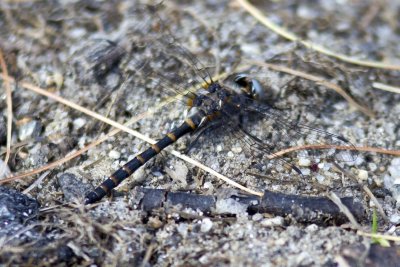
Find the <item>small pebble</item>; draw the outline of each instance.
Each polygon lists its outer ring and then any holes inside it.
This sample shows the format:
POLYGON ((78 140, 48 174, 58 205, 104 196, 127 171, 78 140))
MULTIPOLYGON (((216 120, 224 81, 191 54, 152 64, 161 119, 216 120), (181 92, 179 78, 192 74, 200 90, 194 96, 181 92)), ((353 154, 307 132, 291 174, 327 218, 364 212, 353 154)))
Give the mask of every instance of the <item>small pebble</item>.
POLYGON ((62 173, 58 178, 58 183, 64 195, 65 201, 68 202, 79 200, 83 199, 86 194, 91 190, 94 189, 92 185, 83 183, 79 178, 74 175, 76 174, 68 173, 62 173))
POLYGON ((205 233, 210 231, 213 225, 212 221, 208 218, 206 218, 202 220, 200 230, 201 232, 205 233))
POLYGON ((306 230, 309 232, 314 232, 318 230, 318 225, 314 224, 312 224, 308 226, 307 225, 306 230))
POLYGON ((121 78, 119 74, 115 73, 110 73, 105 77, 107 78, 106 81, 107 88, 114 89, 120 84, 120 78, 121 78))
POLYGON ((289 103, 294 104, 292 105, 297 105, 299 102, 299 97, 297 95, 293 94, 291 94, 287 99, 289 103))
POLYGON ((261 221, 261 223, 262 225, 267 227, 278 226, 282 226, 284 223, 284 218, 280 216, 279 216, 272 218, 268 218, 261 221))
POLYGON ((360 170, 362 169, 358 170, 358 179, 359 177, 362 181, 366 181, 368 178, 368 172, 365 170, 360 170))
POLYGON ((325 180, 325 176, 319 174, 318 173, 315 177, 319 183, 323 183, 325 180))
POLYGON ((253 221, 259 221, 263 219, 263 215, 259 213, 257 213, 253 215, 252 218, 253 221))
POLYGON ((204 189, 213 189, 214 187, 211 182, 205 182, 203 186, 204 189))
POLYGON ((377 165, 374 163, 368 163, 369 170, 372 172, 373 172, 377 169, 377 165))
POLYGON ((173 169, 171 168, 165 168, 166 173, 175 181, 179 182, 183 187, 186 187, 187 183, 187 182, 186 178, 189 171, 186 165, 182 163, 176 163, 173 169))
POLYGON ((181 223, 177 226, 177 230, 180 235, 184 238, 186 238, 188 233, 188 225, 185 223, 181 223))
POLYGON ((300 168, 301 173, 305 176, 306 176, 310 175, 311 171, 309 168, 305 169, 306 168, 302 168, 301 170, 300 168))
POLYGON ((153 216, 149 218, 147 225, 152 228, 154 229, 158 229, 162 227, 163 225, 163 223, 157 216, 153 217, 153 216))
POLYGON ((391 165, 389 166, 388 170, 391 176, 395 178, 400 178, 400 156, 399 158, 395 158, 391 161, 391 165))
POLYGON ((4 161, 0 159, 0 179, 2 179, 10 175, 11 173, 10 169, 9 169, 8 165, 6 165, 4 161))
POLYGON ((237 154, 241 153, 242 151, 242 147, 233 147, 232 149, 232 153, 233 152, 237 154))
POLYGON ((298 165, 303 167, 307 167, 311 165, 311 163, 310 159, 306 158, 300 158, 298 162, 298 165))
POLYGON ((248 53, 253 55, 255 54, 259 54, 261 53, 260 48, 260 46, 255 44, 241 44, 241 49, 245 54, 248 53))
POLYGON ((394 213, 396 214, 392 214, 389 218, 390 222, 395 225, 396 225, 400 224, 400 214, 398 213, 394 213))
POLYGON ((393 197, 397 202, 399 205, 400 201, 400 157, 399 157, 392 159, 391 164, 388 168, 388 173, 384 175, 384 187, 391 191, 393 197))
POLYGON ((395 233, 397 228, 396 225, 393 225, 393 226, 389 228, 390 229, 386 231, 386 234, 391 235, 395 233))
POLYGON ((73 126, 75 130, 77 130, 81 128, 86 124, 86 120, 82 118, 78 118, 73 121, 73 126))
POLYGON ((109 153, 109 157, 113 159, 119 159, 121 155, 120 152, 119 152, 115 150, 111 150, 109 153))
POLYGON ((74 27, 76 28, 72 28, 74 29, 70 31, 70 34, 71 38, 79 39, 81 38, 87 33, 85 29, 84 28, 80 28, 74 27))
POLYGON ((62 86, 64 82, 64 78, 61 73, 57 72, 56 72, 52 75, 47 75, 46 80, 45 78, 45 83, 47 87, 54 85, 55 85, 57 89, 60 89, 62 86))
POLYGON ((247 205, 238 202, 231 198, 227 198, 229 199, 225 199, 217 200, 216 205, 216 213, 221 214, 242 214, 246 213, 247 209, 247 205))
POLYGON ((19 140, 23 141, 28 139, 35 138, 39 136, 40 136, 42 129, 43 128, 41 123, 39 122, 41 121, 33 120, 32 120, 20 126, 18 133, 19 140))

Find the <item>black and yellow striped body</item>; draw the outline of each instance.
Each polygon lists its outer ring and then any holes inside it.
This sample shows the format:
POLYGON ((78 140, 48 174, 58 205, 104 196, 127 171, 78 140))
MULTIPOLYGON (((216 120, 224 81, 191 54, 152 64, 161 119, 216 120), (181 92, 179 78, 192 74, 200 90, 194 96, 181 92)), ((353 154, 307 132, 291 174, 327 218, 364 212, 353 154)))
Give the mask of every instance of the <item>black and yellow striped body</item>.
POLYGON ((185 120, 183 124, 176 128, 161 139, 156 143, 127 163, 108 178, 99 186, 94 190, 87 195, 85 200, 85 204, 93 203, 101 199, 106 195, 111 192, 111 190, 119 185, 120 183, 148 161, 159 153, 168 146, 172 144, 176 141, 181 137, 188 133, 192 132, 197 129, 204 117, 204 113, 203 115, 202 112, 198 112, 189 118, 185 120))

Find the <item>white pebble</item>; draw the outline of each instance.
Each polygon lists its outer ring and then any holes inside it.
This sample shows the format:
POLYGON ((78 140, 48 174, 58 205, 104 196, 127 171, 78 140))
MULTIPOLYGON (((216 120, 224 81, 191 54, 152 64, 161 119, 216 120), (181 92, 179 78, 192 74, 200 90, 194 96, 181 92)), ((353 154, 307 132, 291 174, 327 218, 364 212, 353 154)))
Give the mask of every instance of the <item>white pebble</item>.
POLYGON ((186 238, 188 233, 188 225, 186 223, 182 223, 178 225, 177 228, 178 233, 184 238, 186 238))
POLYGON ((377 165, 374 163, 368 163, 368 168, 369 166, 370 171, 374 172, 377 168, 377 165))
POLYGON ((264 219, 261 223, 263 226, 271 227, 274 226, 282 226, 284 223, 284 218, 279 216, 276 216, 278 217, 264 219))
POLYGON ((259 213, 257 213, 253 215, 252 218, 253 221, 261 221, 259 220, 263 219, 263 215, 259 213))
POLYGON ((10 175, 11 173, 10 169, 9 169, 8 165, 4 164, 6 163, 0 159, 0 179, 2 179, 10 175))
POLYGON ((232 150, 234 153, 238 154, 242 152, 242 147, 233 147, 232 150))
POLYGON ((400 222, 400 214, 398 213, 394 213, 396 214, 392 214, 389 218, 390 222, 393 224, 398 225, 400 222))
POLYGON ((213 225, 212 221, 208 218, 204 218, 206 219, 203 219, 201 224, 200 231, 204 233, 205 233, 211 230, 211 229, 213 225))
POLYGON ((78 118, 73 121, 73 125, 74 129, 78 130, 79 129, 83 127, 86 123, 86 120, 82 118, 78 118))
POLYGON ((391 161, 391 165, 389 166, 388 170, 391 176, 395 178, 400 178, 400 156, 399 158, 395 158, 391 161))
POLYGON ((298 162, 298 165, 303 167, 307 167, 311 165, 311 163, 310 159, 306 158, 300 158, 298 162))
POLYGON ((213 188, 213 186, 211 182, 205 182, 203 186, 203 188, 208 189, 213 188))
POLYGON ((231 198, 227 199, 223 199, 217 200, 216 205, 216 213, 221 214, 234 214, 239 215, 237 214, 242 214, 246 213, 247 209, 247 205, 238 202, 231 198))
POLYGON ((187 184, 186 178, 188 173, 188 169, 186 165, 182 163, 178 163, 174 165, 174 169, 168 168, 165 169, 166 173, 175 181, 177 181, 182 184, 181 185, 185 187, 187 184))
POLYGON ((322 175, 318 174, 317 173, 316 178, 319 183, 323 183, 325 181, 325 177, 322 175))
POLYGON ((109 153, 109 157, 113 159, 119 159, 121 155, 120 152, 119 152, 115 150, 111 150, 109 153))
POLYGON ((311 172, 309 168, 301 168, 300 170, 303 175, 306 176, 310 175, 311 172))
POLYGON ((316 224, 312 224, 306 227, 306 230, 310 232, 314 232, 318 230, 318 226, 316 224))
POLYGON ((368 178, 368 172, 365 170, 360 169, 359 171, 358 169, 358 179, 359 177, 362 181, 366 181, 368 178))

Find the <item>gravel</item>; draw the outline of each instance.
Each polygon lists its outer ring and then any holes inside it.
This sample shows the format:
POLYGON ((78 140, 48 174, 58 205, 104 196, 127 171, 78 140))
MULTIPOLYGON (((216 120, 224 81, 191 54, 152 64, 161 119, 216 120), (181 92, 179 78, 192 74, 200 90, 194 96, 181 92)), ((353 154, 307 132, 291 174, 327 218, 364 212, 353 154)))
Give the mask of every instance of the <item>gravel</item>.
MULTIPOLYGON (((12 250, 0 246, 0 264, 23 265, 30 261, 34 265, 58 265, 125 266, 129 265, 156 266, 208 265, 217 266, 335 266, 344 247, 370 243, 371 239, 359 235, 347 225, 308 225, 300 223, 291 216, 281 217, 271 214, 248 214, 243 204, 231 199, 217 201, 217 216, 211 217, 170 206, 150 213, 137 210, 131 188, 137 186, 213 195, 230 186, 166 152, 148 163, 101 202, 86 208, 79 202, 88 190, 97 185, 121 165, 147 146, 139 139, 126 134, 118 134, 80 156, 54 168, 38 189, 32 190, 29 197, 19 194, 38 178, 40 174, 14 181, 0 188, 4 203, 0 210, 9 225, 15 225, 12 250)), ((136 7, 135 1, 116 0, 112 1, 61 1, 43 2, 9 1, 0 8, 0 45, 11 75, 20 81, 13 89, 13 123, 12 154, 7 166, 0 160, 0 169, 16 173, 24 173, 63 158, 111 131, 111 127, 77 111, 25 89, 22 82, 30 83, 121 123, 149 111, 167 97, 166 86, 156 79, 150 80, 138 74, 138 51, 144 47, 132 47, 132 41, 147 34, 143 19, 132 17, 130 12, 136 7)), ((318 83, 255 65, 244 70, 267 88, 266 99, 294 120, 344 136, 356 146, 369 146, 399 150, 400 95, 373 89, 373 82, 395 85, 399 79, 399 72, 347 64, 288 41, 261 25, 234 1, 200 1, 165 2, 170 8, 160 10, 160 16, 170 22, 171 31, 184 46, 209 66, 219 61, 219 72, 231 73, 248 59, 265 61, 314 75, 339 85, 360 103, 374 111, 376 117, 370 118, 354 108, 338 94, 318 83)), ((285 159, 300 166, 304 177, 296 175, 275 160, 248 162, 252 152, 240 142, 232 142, 232 136, 217 131, 211 138, 204 138, 191 151, 190 155, 247 187, 262 192, 266 189, 293 195, 321 196, 332 190, 340 197, 352 197, 369 209, 369 198, 357 183, 369 186, 389 218, 388 223, 379 215, 379 231, 399 236, 400 178, 400 159, 388 155, 357 151, 355 161, 339 164, 347 173, 342 173, 332 163, 291 154, 285 159), (251 170, 262 172, 262 176, 252 176, 251 170)), ((291 0, 280 1, 257 1, 257 6, 275 22, 304 38, 355 58, 400 63, 400 40, 397 28, 399 2, 388 1, 373 12, 374 1, 326 1, 297 3, 291 0)), ((153 138, 159 138, 184 119, 184 108, 175 102, 135 122, 131 128, 153 138)), ((159 69, 179 76, 189 69, 177 69, 172 58, 146 62, 159 69)), ((0 140, 2 156, 5 151, 5 93, 0 91, 0 140)), ((188 136, 172 148, 184 153, 190 144, 188 136)), ((266 126, 257 125, 251 131, 273 136, 266 126)), ((365 231, 370 231, 371 218, 359 222, 365 231)), ((292 144, 303 140, 289 140, 292 144)), ((195 82, 186 77, 184 82, 195 82)))

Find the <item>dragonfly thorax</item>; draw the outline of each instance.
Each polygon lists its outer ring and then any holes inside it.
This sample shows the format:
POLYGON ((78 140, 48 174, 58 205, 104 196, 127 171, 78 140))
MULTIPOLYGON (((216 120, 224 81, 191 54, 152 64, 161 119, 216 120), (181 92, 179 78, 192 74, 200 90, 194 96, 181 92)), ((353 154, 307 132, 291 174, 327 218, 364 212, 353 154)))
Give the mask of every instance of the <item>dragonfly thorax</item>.
POLYGON ((242 102, 240 101, 231 101, 235 99, 240 98, 237 94, 229 89, 222 86, 219 83, 215 82, 210 84, 206 90, 204 94, 196 95, 192 102, 192 106, 201 111, 207 116, 211 116, 215 117, 219 113, 224 113, 225 109, 229 113, 231 113, 232 109, 238 108, 241 106, 236 104, 236 102, 242 102))

